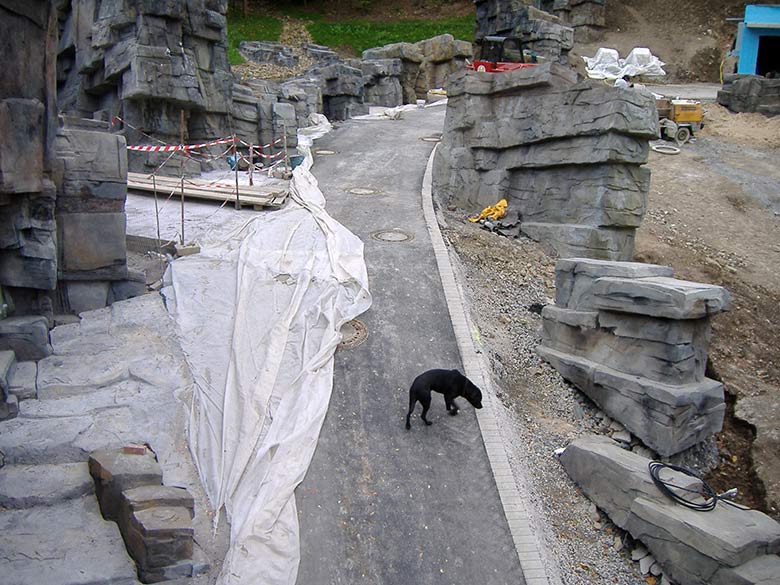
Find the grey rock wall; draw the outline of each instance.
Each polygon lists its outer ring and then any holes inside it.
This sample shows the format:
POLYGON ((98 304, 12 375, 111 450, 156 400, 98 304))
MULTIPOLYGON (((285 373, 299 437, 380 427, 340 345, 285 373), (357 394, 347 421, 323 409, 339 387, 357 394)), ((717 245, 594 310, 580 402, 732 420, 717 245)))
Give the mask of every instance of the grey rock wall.
MULTIPOLYGON (((609 438, 591 436, 577 439, 563 451, 559 459, 569 475, 592 501, 609 516, 612 521, 645 545, 662 568, 664 575, 679 585, 719 585, 766 584, 776 582, 780 571, 780 525, 761 512, 719 504, 711 512, 698 512, 674 503, 654 485, 648 471, 648 459, 623 449, 609 438)), ((661 478, 690 491, 684 496, 690 500, 700 487, 698 480, 671 470, 663 470, 661 478)))
POLYGON ((762 76, 752 75, 731 75, 725 76, 722 89, 718 93, 717 102, 735 112, 757 112, 769 116, 780 115, 780 79, 768 79, 762 76))
POLYGON ((552 62, 568 64, 568 54, 574 44, 574 31, 556 16, 528 5, 521 0, 475 0, 476 12, 475 42, 479 42, 485 36, 519 37, 526 48, 552 62))
MULTIPOLYGON (((112 129, 124 133, 129 144, 149 144, 148 134, 164 142, 178 144, 180 140, 181 116, 183 111, 185 142, 205 141, 229 135, 233 80, 227 57, 226 18, 227 0, 171 0, 163 2, 138 2, 131 0, 58 0, 60 34, 57 85, 61 111, 76 117, 110 120, 117 115, 128 124, 116 124, 112 129)), ((153 153, 129 153, 129 165, 135 171, 150 171, 162 162, 163 157, 153 153)))
POLYGON ((14 296, 38 297, 40 291, 51 291, 56 287, 57 267, 55 210, 56 188, 53 181, 54 145, 57 123, 55 80, 55 57, 57 34, 55 15, 48 2, 21 3, 9 0, 1 0, 0 5, 0 46, 9 57, 0 76, 0 195, 0 286, 20 289, 14 296))
POLYGON ((573 28, 575 40, 579 42, 588 42, 596 40, 602 36, 606 23, 605 14, 606 0, 535 0, 535 7, 559 18, 561 22, 573 28))
POLYGON ((414 103, 418 99, 425 99, 427 93, 430 89, 447 88, 449 75, 454 72, 465 68, 465 60, 473 56, 472 43, 456 40, 452 35, 446 34, 414 43, 396 43, 363 51, 362 57, 364 61, 400 60, 400 82, 403 93, 403 103, 414 103))
POLYGON ((625 261, 632 258, 634 234, 645 212, 650 172, 641 166, 648 160, 648 141, 657 135, 657 123, 652 95, 637 91, 616 89, 586 81, 577 83, 576 73, 562 66, 550 63, 498 75, 463 71, 451 75, 444 135, 434 163, 433 190, 441 200, 475 211, 506 197, 511 209, 519 212, 522 231, 561 256, 581 256, 625 261))
POLYGON ((721 287, 673 279, 670 267, 628 262, 610 262, 586 259, 563 259, 556 266, 556 302, 542 310, 543 323, 542 340, 537 352, 610 415, 655 451, 666 457, 679 453, 721 430, 725 409, 723 385, 705 376, 710 328, 709 318, 729 308, 729 293, 721 287))

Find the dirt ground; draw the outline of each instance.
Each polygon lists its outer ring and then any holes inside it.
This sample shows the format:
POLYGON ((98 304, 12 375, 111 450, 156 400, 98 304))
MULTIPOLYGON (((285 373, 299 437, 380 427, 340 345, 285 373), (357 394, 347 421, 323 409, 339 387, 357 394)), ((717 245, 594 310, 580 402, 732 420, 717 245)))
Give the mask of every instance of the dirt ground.
POLYGON ((723 380, 738 415, 747 421, 730 419, 719 439, 722 465, 709 478, 720 488, 739 486, 749 504, 778 516, 778 482, 777 455, 777 439, 769 440, 769 434, 777 435, 777 424, 767 421, 771 412, 777 421, 777 402, 780 395, 780 364, 777 349, 780 344, 780 317, 777 310, 780 294, 780 183, 780 119, 769 119, 757 114, 733 114, 716 105, 708 105, 705 120, 710 121, 695 143, 685 145, 678 156, 651 153, 649 165, 652 173, 648 212, 637 235, 635 258, 642 261, 672 265, 678 278, 724 285, 733 295, 732 311, 715 317, 710 351, 711 375, 723 380), (769 489, 769 502, 762 502, 765 488, 769 489), (757 467, 764 485, 754 476, 757 467), (750 446, 755 437, 759 439, 751 452, 750 446))

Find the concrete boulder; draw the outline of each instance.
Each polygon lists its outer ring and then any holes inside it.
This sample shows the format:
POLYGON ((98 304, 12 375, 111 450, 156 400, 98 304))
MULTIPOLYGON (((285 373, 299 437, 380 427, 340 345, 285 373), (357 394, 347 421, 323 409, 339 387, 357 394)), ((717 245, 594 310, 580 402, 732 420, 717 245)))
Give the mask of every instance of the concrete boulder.
POLYGON ((575 30, 568 26, 558 17, 516 0, 476 0, 476 28, 475 37, 477 44, 486 36, 520 37, 526 48, 552 62, 567 64, 569 51, 573 48, 575 30))
POLYGON ((587 259, 562 259, 556 266, 556 304, 543 309, 542 343, 536 351, 563 375, 648 446, 666 457, 678 453, 704 440, 721 429, 725 410, 723 384, 705 377, 711 316, 730 307, 729 293, 721 287, 673 279, 669 267, 629 262, 610 262, 587 259))
POLYGON ((403 93, 403 103, 414 103, 418 99, 425 99, 427 92, 432 89, 447 88, 449 75, 465 67, 465 60, 472 57, 473 53, 471 43, 457 40, 450 33, 413 43, 397 43, 364 51, 362 57, 364 61, 372 61, 398 59, 402 65, 399 78, 403 93))
POLYGON ((561 257, 590 257, 611 260, 629 260, 633 254, 634 232, 645 214, 650 172, 640 166, 648 160, 649 142, 659 131, 650 93, 620 90, 589 82, 579 82, 572 70, 555 64, 546 64, 496 75, 462 71, 451 76, 443 141, 434 160, 433 191, 443 202, 478 210, 504 197, 519 215, 521 231, 561 257))
MULTIPOLYGON (((560 460, 569 475, 592 501, 608 515, 612 521, 646 546, 669 578, 680 585, 739 584, 766 584, 777 578, 780 559, 776 556, 780 546, 780 524, 760 512, 719 503, 711 512, 698 512, 674 503, 654 485, 648 471, 648 459, 622 449, 615 441, 602 437, 583 437, 570 444, 560 456, 560 460)), ((661 471, 661 479, 687 490, 685 497, 691 499, 701 485, 698 479, 666 469, 661 471)))
POLYGON ((771 116, 780 115, 780 79, 770 79, 756 75, 731 75, 725 77, 722 89, 718 92, 717 102, 734 112, 756 112, 771 116))
POLYGON ((242 41, 239 45, 239 53, 247 60, 259 63, 270 63, 278 66, 289 67, 295 67, 298 61, 293 52, 292 48, 277 42, 269 41, 242 41))

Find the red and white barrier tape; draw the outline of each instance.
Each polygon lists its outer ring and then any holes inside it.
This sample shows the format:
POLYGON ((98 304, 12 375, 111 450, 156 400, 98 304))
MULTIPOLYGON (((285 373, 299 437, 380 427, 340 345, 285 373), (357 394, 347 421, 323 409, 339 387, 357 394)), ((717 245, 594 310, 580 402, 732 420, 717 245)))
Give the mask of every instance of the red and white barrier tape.
POLYGON ((232 137, 203 143, 187 145, 160 145, 156 146, 150 145, 145 145, 127 146, 127 150, 143 152, 163 152, 186 151, 194 150, 217 145, 230 143, 234 143, 234 138, 232 137))

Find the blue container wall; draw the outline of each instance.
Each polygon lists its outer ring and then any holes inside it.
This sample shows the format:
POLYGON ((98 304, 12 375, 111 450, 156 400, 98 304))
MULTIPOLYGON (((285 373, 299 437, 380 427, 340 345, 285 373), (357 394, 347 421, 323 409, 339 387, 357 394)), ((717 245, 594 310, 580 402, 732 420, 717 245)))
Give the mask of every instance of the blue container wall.
POLYGON ((780 36, 780 26, 780 6, 765 6, 747 5, 745 11, 745 23, 742 28, 741 43, 739 51, 738 74, 755 74, 758 54, 760 36, 780 36), (769 27, 760 27, 764 23, 769 27))

